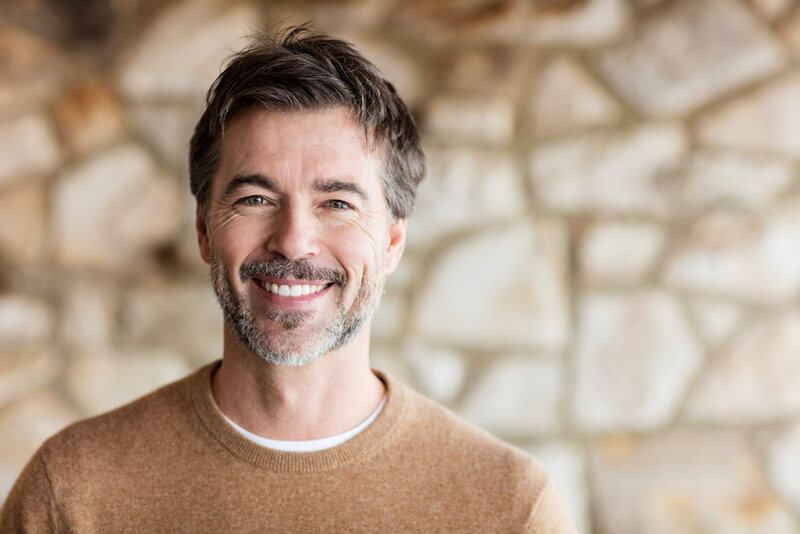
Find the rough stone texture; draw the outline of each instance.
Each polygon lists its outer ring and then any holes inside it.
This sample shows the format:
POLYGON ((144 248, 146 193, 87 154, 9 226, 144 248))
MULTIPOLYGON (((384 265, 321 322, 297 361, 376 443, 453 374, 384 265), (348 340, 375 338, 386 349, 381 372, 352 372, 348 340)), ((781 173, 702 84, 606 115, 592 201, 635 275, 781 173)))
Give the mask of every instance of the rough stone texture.
POLYGON ((188 172, 188 155, 189 141, 192 135, 194 127, 202 111, 192 106, 158 103, 146 103, 133 106, 129 109, 127 118, 133 131, 156 152, 163 161, 182 169, 188 172))
POLYGON ((761 28, 744 8, 737 3, 723 0, 682 0, 670 4, 662 12, 635 28, 630 38, 600 53, 595 57, 598 68, 619 93, 625 96, 640 110, 648 115, 661 116, 685 113, 706 103, 723 92, 766 77, 784 65, 786 58, 779 45, 761 28))
POLYGON ((469 346, 498 347, 521 345, 536 346, 556 350, 564 346, 568 330, 567 295, 564 283, 566 235, 561 226, 546 220, 522 222, 502 229, 485 231, 445 252, 431 273, 431 277, 420 293, 417 312, 412 318, 412 330, 435 340, 469 346))
POLYGON ((84 349, 109 346, 113 338, 115 307, 114 303, 115 295, 104 285, 87 281, 73 281, 65 293, 61 317, 60 332, 62 340, 72 349, 84 349))
POLYGON ((700 208, 719 206, 753 209, 765 209, 791 187, 794 173, 790 162, 784 159, 752 154, 748 154, 727 150, 704 150, 693 154, 685 168, 683 195, 685 204, 700 208))
POLYGON ((63 399, 51 391, 42 391, 21 399, 0 412, 0 426, 3 430, 0 434, 0 495, 6 496, 19 473, 38 447, 49 437, 75 420, 79 416, 68 408, 63 399))
POLYGON ((772 20, 780 17, 786 13, 792 3, 792 0, 751 0, 751 2, 761 15, 767 19, 772 20))
POLYGON ((800 312, 795 310, 756 320, 742 326, 720 354, 711 361, 695 386, 687 407, 688 416, 694 421, 713 421, 735 423, 763 421, 796 414, 800 411, 800 390, 797 386, 800 375, 800 312))
POLYGON ((702 361, 703 356, 685 322, 677 301, 665 292, 654 290, 639 290, 626 295, 618 295, 596 292, 586 294, 579 303, 577 334, 575 354, 577 364, 573 411, 576 422, 582 428, 591 430, 632 429, 649 429, 665 423, 673 416, 689 383, 702 361))
POLYGON ((691 317, 701 338, 706 344, 714 346, 724 342, 740 323, 744 312, 741 306, 734 303, 714 299, 694 298, 689 301, 688 310, 691 317))
POLYGON ((415 34, 426 40, 435 42, 461 40, 471 41, 486 40, 493 42, 520 42, 550 45, 590 46, 610 41, 621 33, 627 19, 628 11, 623 0, 596 0, 555 2, 545 6, 538 3, 506 1, 497 2, 450 0, 431 2, 424 0, 416 0, 411 2, 404 2, 401 11, 402 28, 409 33, 415 34))
POLYGON ((185 376, 191 369, 179 355, 164 349, 142 349, 122 351, 109 350, 103 351, 88 351, 74 358, 69 364, 65 373, 65 385, 69 394, 77 401, 84 411, 84 415, 94 415, 118 407, 163 385, 185 376))
POLYGON ((20 184, 5 188, 0 193, 0 256, 7 258, 12 262, 24 265, 34 265, 43 260, 46 253, 45 247, 46 243, 47 219, 48 214, 45 187, 41 180, 24 182, 20 184))
POLYGON ((535 191, 545 204, 555 209, 570 213, 591 211, 608 212, 666 214, 670 204, 672 195, 663 180, 673 172, 677 161, 686 151, 685 134, 678 124, 670 123, 654 123, 612 134, 605 133, 582 135, 538 145, 531 159, 531 169, 535 191))
POLYGON ((697 124, 697 135, 700 142, 708 146, 738 149, 746 149, 800 156, 800 104, 796 97, 800 88, 800 74, 792 72, 716 108, 701 116, 697 124))
POLYGON ((504 97, 496 96, 467 97, 455 95, 444 95, 436 99, 429 105, 423 126, 428 133, 449 143, 473 143, 494 146, 501 146, 510 142, 514 133, 515 113, 511 101, 504 97))
POLYGON ((44 351, 37 352, 26 352, 0 353, 0 406, 4 405, 10 401, 27 394, 43 388, 48 385, 55 379, 59 369, 58 360, 51 353, 44 351))
POLYGON ((3 83, 0 83, 0 112, 18 112, 22 109, 29 109, 53 100, 62 86, 68 68, 66 60, 58 51, 26 32, 16 30, 9 25, 3 25, 0 29, 0 74, 3 83))
POLYGON ((444 87, 446 91, 456 93, 471 93, 501 95, 516 101, 522 94, 527 85, 527 73, 536 62, 536 55, 530 50, 520 50, 507 46, 483 47, 472 46, 448 51, 432 58, 432 69, 437 83, 444 87))
MULTIPOLYGON (((781 34, 796 57, 800 56, 800 11, 795 10, 791 17, 788 17, 788 19, 781 29, 781 34)), ((791 0, 762 0, 762 2, 767 2, 771 1, 777 3, 782 2, 787 3, 791 0)))
POLYGON ((0 345, 4 348, 41 346, 49 342, 54 322, 52 310, 44 300, 18 294, 0 295, 0 345))
POLYGON ((536 134, 541 137, 562 134, 583 128, 612 124, 618 121, 621 115, 621 108, 594 79, 589 75, 572 59, 567 56, 560 56, 549 62, 538 77, 538 81, 532 100, 533 125, 536 134))
POLYGON ((209 283, 193 285, 185 284, 166 287, 149 287, 134 291, 123 301, 121 312, 121 338, 129 343, 142 345, 152 343, 162 347, 168 347, 199 365, 222 357, 222 313, 209 283))
POLYGON ((580 252, 580 265, 582 278, 589 284, 619 284, 634 283, 642 279, 653 267, 658 253, 662 249, 665 238, 664 228, 653 223, 635 222, 604 222, 593 225, 583 234, 580 252))
POLYGON ((562 378, 561 368, 557 360, 540 358, 534 359, 521 356, 510 356, 496 361, 481 377, 461 406, 459 413, 467 419, 495 433, 503 435, 536 434, 555 430, 558 425, 558 412, 562 378))
POLYGON ((626 534, 696 534, 718 532, 742 534, 760 532, 774 534, 795 534, 799 527, 788 510, 767 486, 756 458, 743 439, 729 432, 679 431, 637 442, 622 438, 606 440, 597 447, 590 462, 593 504, 596 515, 596 530, 603 533, 626 534))
POLYGON ((420 342, 410 342, 405 348, 405 356, 424 393, 430 397, 440 402, 449 403, 454 400, 461 390, 467 373, 467 366, 460 354, 450 349, 433 346, 420 342))
POLYGON ((796 422, 781 428, 762 431, 758 437, 760 447, 765 457, 765 473, 772 485, 785 501, 791 505, 797 513, 800 508, 800 481, 796 475, 800 468, 800 423, 796 422))
POLYGON ((581 534, 591 534, 590 507, 588 491, 585 484, 586 476, 586 464, 583 453, 576 447, 567 442, 546 442, 546 443, 526 448, 545 468, 561 494, 581 534))
POLYGON ((795 200, 783 204, 767 215, 726 212, 713 212, 697 221, 681 235, 671 257, 666 264, 664 280, 672 287, 701 294, 736 297, 756 303, 773 304, 791 299, 800 289, 800 248, 796 247, 800 239, 800 203, 795 200))
POLYGON ((50 122, 42 115, 26 115, 0 123, 0 185, 32 175, 40 175, 53 171, 61 160, 61 150, 50 122))
POLYGON ((230 8, 215 5, 211 2, 199 2, 187 0, 169 7, 139 41, 137 47, 124 63, 119 75, 119 87, 127 97, 138 100, 173 99, 188 98, 199 101, 220 71, 226 57, 246 44, 244 36, 258 26, 258 14, 252 9, 241 4, 230 8))
POLYGON ((526 195, 519 165, 509 153, 466 150, 429 151, 429 173, 419 190, 415 212, 408 222, 408 246, 414 248, 429 245, 457 230, 472 229, 500 220, 508 220, 522 216, 526 209, 526 195), (442 198, 448 198, 447 204, 442 202, 442 198))
POLYGON ((179 221, 177 193, 172 183, 154 164, 146 152, 134 145, 124 145, 86 161, 60 178, 54 194, 55 207, 52 228, 57 240, 57 258, 64 266, 130 270, 132 266, 141 265, 147 258, 147 254, 170 239, 179 221))
POLYGON ((58 104, 55 110, 55 116, 63 138, 74 153, 85 153, 103 146, 113 141, 121 136, 124 129, 121 105, 112 93, 110 87, 102 81, 96 80, 73 88, 58 104))

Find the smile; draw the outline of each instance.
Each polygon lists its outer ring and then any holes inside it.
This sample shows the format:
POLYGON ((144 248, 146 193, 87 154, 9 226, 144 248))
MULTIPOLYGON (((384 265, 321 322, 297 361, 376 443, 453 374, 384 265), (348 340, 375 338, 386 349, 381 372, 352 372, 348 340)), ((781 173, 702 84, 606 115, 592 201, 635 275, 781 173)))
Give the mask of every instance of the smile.
POLYGON ((264 290, 273 294, 284 297, 297 297, 306 296, 317 293, 329 287, 333 283, 328 283, 319 285, 305 284, 282 284, 270 283, 254 278, 255 283, 264 290))

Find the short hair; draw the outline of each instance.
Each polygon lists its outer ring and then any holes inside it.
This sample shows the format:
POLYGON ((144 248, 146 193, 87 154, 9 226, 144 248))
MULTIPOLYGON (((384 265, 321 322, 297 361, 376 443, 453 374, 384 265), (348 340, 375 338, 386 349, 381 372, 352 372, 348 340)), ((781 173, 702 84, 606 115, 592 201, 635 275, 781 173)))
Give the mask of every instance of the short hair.
POLYGON ((425 173, 425 158, 421 149, 414 119, 392 85, 384 79, 378 69, 347 42, 311 32, 306 26, 298 26, 273 35, 257 34, 249 47, 234 55, 207 93, 205 109, 195 128, 190 144, 190 189, 205 214, 213 176, 216 172, 225 129, 237 114, 255 106, 272 111, 315 111, 344 106, 349 110, 357 124, 364 129, 368 144, 383 149, 382 174, 384 192, 390 216, 394 218, 407 218, 413 210, 418 185, 425 173))

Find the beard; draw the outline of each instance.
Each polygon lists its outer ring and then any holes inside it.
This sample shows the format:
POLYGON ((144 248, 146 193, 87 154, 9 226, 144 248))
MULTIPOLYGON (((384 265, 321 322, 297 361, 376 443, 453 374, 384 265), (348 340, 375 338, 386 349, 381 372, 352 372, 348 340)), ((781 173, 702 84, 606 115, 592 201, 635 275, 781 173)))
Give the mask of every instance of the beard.
MULTIPOLYGON (((302 332, 297 330, 312 318, 312 312, 279 310, 269 307, 255 311, 243 296, 235 293, 229 270, 213 255, 211 261, 211 275, 213 288, 223 311, 226 322, 237 337, 251 352, 268 363, 285 366, 303 366, 329 352, 340 348, 353 340, 378 307, 384 284, 384 274, 376 269, 375 273, 365 272, 356 296, 350 308, 346 309, 340 293, 333 316, 329 322, 315 332, 302 332), (270 320, 281 327, 281 331, 272 338, 257 326, 260 319, 270 320)), ((276 258, 268 260, 244 262, 239 271, 239 278, 245 282, 254 276, 268 277, 285 279, 292 275, 295 279, 329 281, 343 289, 347 281, 347 274, 342 270, 316 267, 304 260, 293 261, 285 258, 276 258)))

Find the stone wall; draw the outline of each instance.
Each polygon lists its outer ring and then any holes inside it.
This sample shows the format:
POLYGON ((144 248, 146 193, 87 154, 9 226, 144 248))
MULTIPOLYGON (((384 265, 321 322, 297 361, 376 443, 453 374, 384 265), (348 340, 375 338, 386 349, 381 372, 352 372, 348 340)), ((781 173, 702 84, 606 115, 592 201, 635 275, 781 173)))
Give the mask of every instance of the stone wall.
POLYGON ((792 0, 325 0, 297 2, 30 0, 0 4, 0 496, 6 493, 25 461, 46 437, 72 421, 116 406, 221 355, 221 318, 196 248, 185 149, 205 91, 227 55, 243 45, 242 35, 258 28, 305 21, 355 42, 395 83, 419 120, 431 167, 409 227, 408 251, 375 319, 373 362, 483 427, 537 455, 552 473, 585 533, 800 533, 800 189, 797 178, 800 153, 800 11, 792 0))

